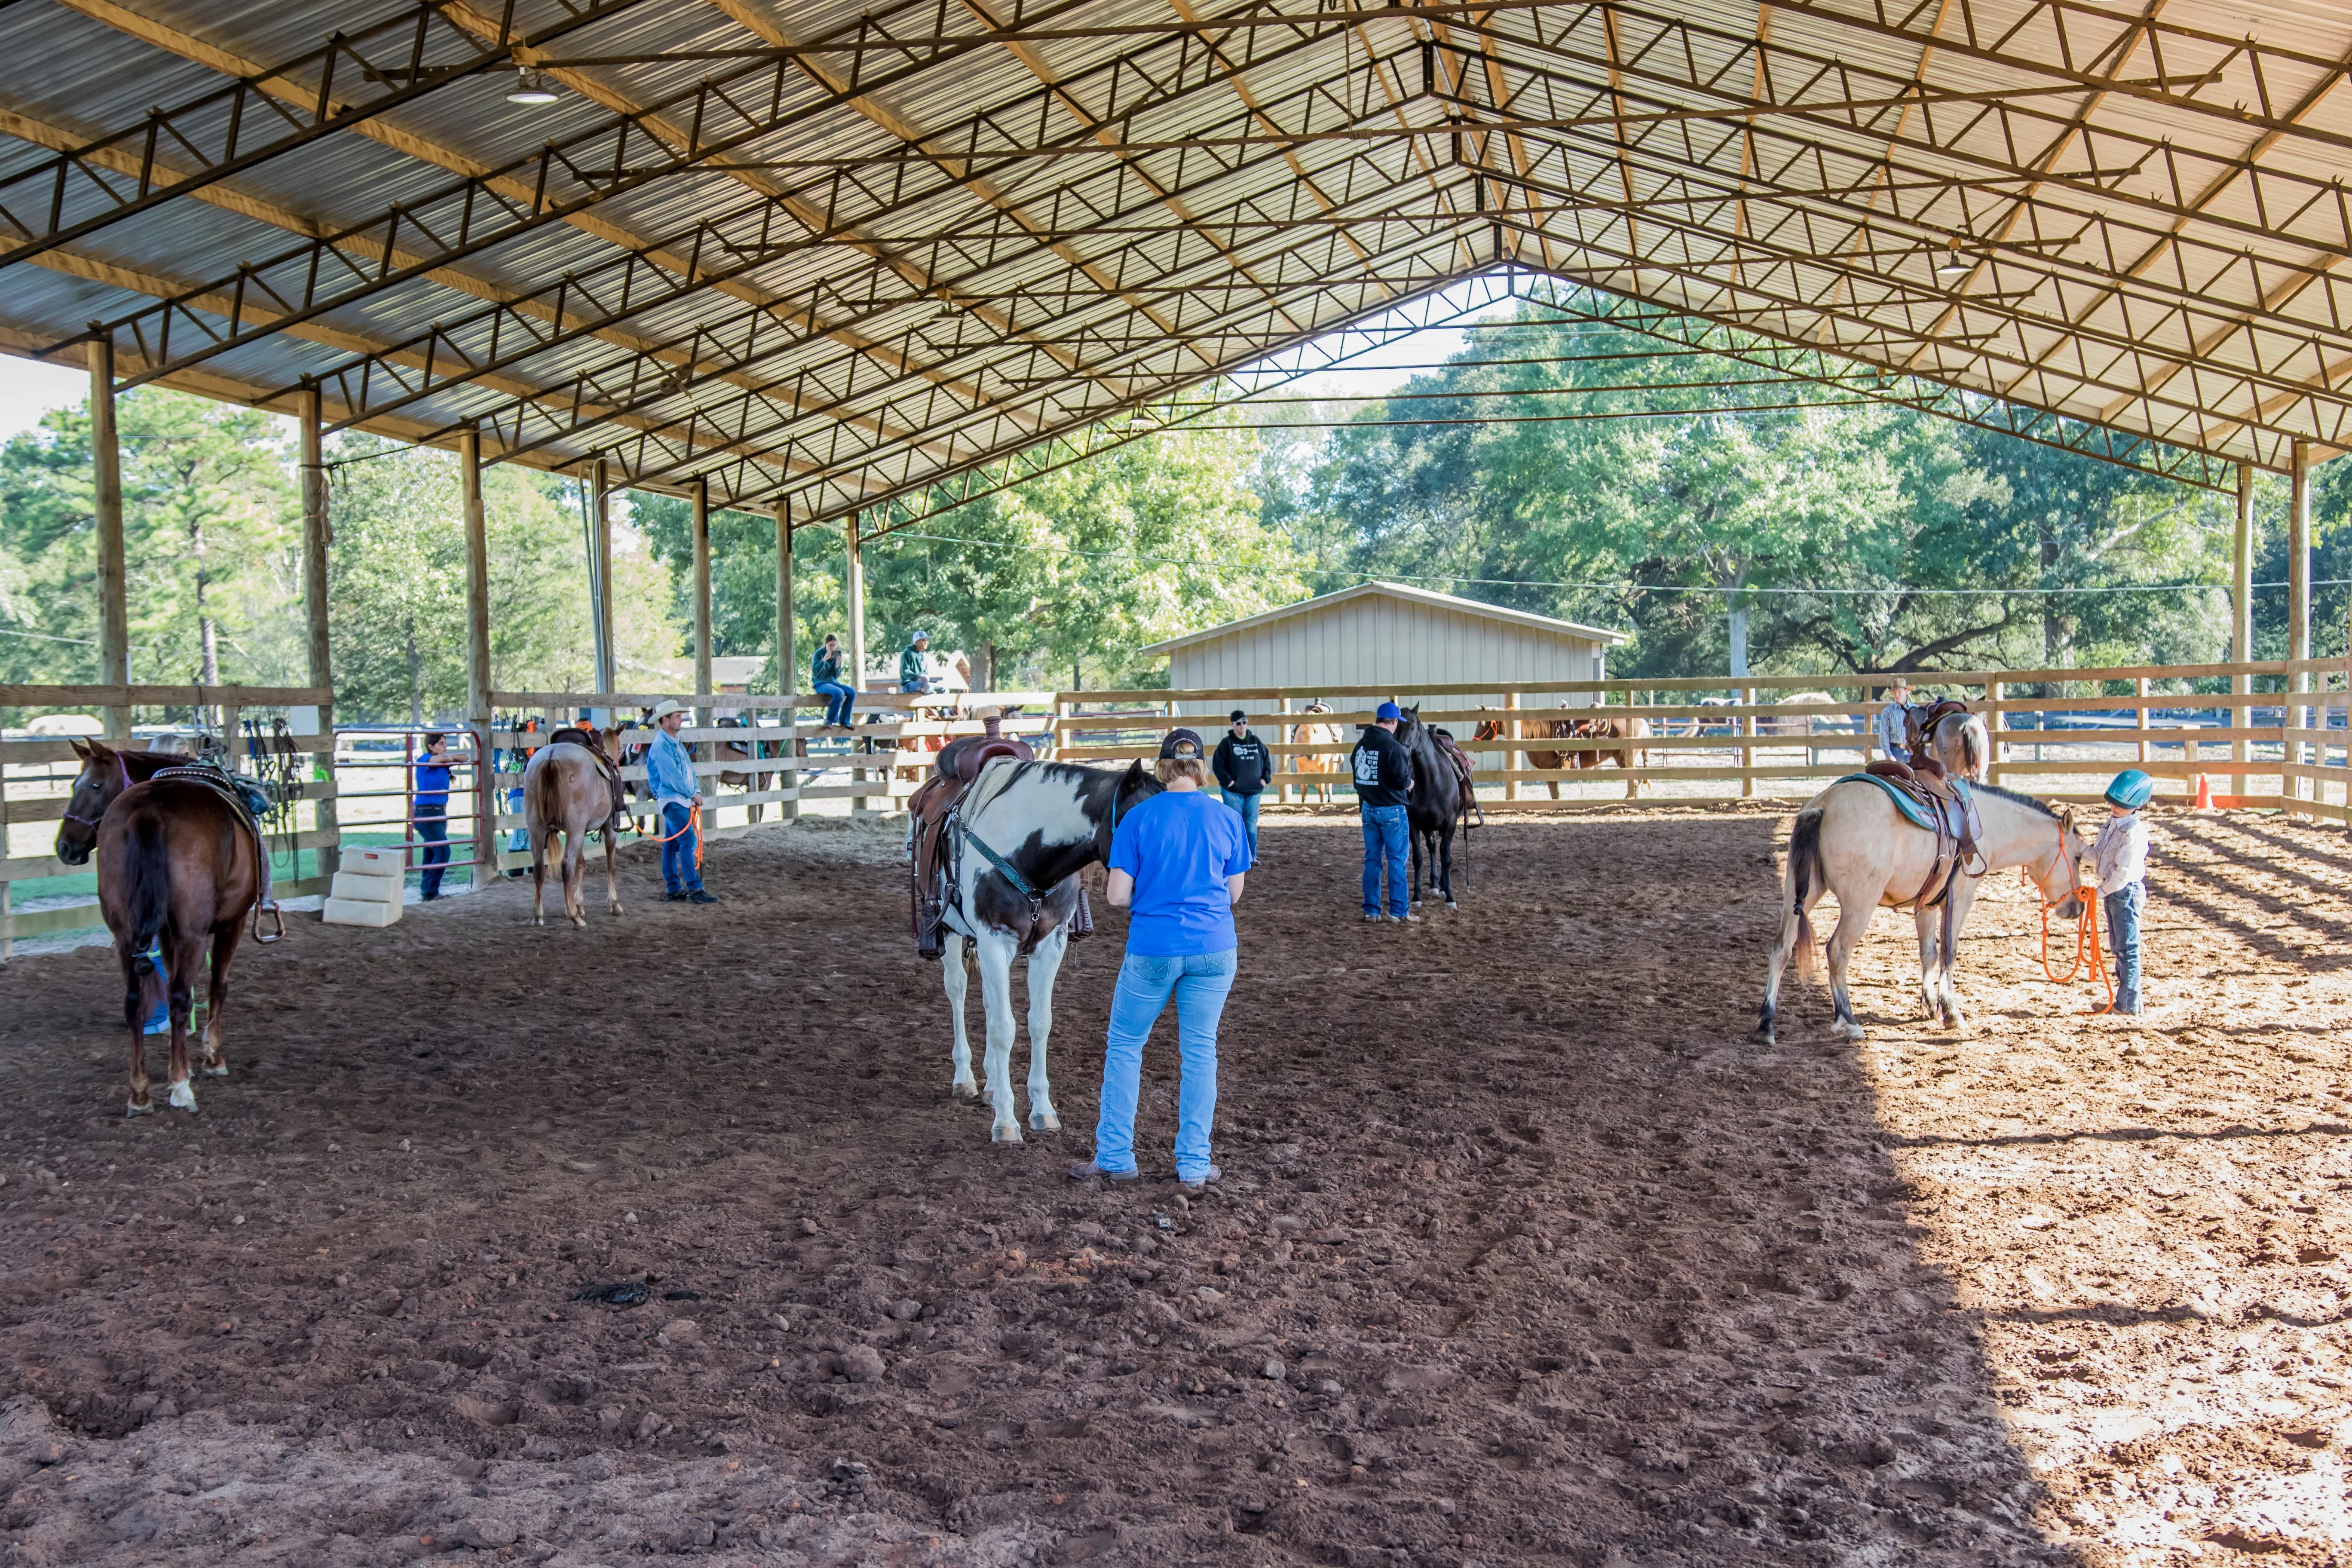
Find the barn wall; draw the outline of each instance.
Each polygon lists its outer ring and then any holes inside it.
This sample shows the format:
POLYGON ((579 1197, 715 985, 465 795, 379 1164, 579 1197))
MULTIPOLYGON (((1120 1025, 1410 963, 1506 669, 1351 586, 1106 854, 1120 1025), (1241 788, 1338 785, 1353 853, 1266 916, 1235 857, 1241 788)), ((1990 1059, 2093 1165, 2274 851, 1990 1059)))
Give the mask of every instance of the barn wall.
MULTIPOLYGON (((1601 679, 1606 674, 1601 643, 1374 594, 1180 647, 1170 654, 1172 688, 1304 688, 1427 685, 1455 679, 1468 684, 1601 679)), ((1502 706, 1499 697, 1456 694, 1421 699, 1431 710, 1502 706)), ((1591 703, 1591 696, 1538 689, 1520 697, 1522 707, 1591 703)), ((1221 721, 1226 706, 1192 701, 1179 706, 1187 714, 1221 721)), ((1466 744, 1472 725, 1450 725, 1466 744)), ((1480 759, 1482 766, 1501 766, 1500 753, 1480 759)))

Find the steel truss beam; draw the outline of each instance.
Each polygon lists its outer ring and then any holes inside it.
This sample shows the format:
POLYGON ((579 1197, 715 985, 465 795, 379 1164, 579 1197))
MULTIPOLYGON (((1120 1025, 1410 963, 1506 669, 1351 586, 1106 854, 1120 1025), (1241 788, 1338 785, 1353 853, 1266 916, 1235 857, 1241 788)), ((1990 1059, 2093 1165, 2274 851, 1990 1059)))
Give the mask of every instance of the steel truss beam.
MULTIPOLYGON (((961 126, 925 135, 923 162, 899 161, 875 174, 833 167, 805 184, 737 205, 532 292, 449 320, 373 354, 351 358, 315 377, 337 385, 352 422, 387 412, 614 326, 620 321, 737 279, 793 255, 837 244, 852 229, 869 237, 875 222, 929 208, 977 177, 989 178, 1024 161, 1019 153, 992 162, 985 145, 1012 121, 1044 121, 1055 89, 1040 87, 1016 103, 990 108, 961 126), (821 226, 810 231, 787 210, 794 202, 816 209, 821 226)), ((955 228, 914 238, 911 248, 938 255, 959 253, 968 274, 1082 237, 1102 218, 1149 205, 1126 194, 1133 174, 1105 154, 1106 168, 1058 186, 1045 217, 1033 219, 992 205, 955 228)), ((1152 84, 1158 90, 1121 102, 1121 113, 1129 117, 1162 110, 1219 84, 1214 68, 1192 79, 1152 84)), ((1254 160, 1212 154, 1178 164, 1185 191, 1196 193, 1255 165, 1254 160)), ((909 300, 952 288, 919 265, 922 282, 901 279, 909 300)), ((1116 89, 1139 80, 1115 61, 1087 85, 1116 89)), ((1302 112, 1331 111, 1328 89, 1318 87, 1297 95, 1302 112)), ((1092 133, 1082 130, 1066 133, 1063 142, 1081 145, 1092 133)), ((1157 232, 1181 244, 1182 231, 1164 226, 1157 232)), ((813 302, 804 309, 818 333, 813 302)))
POLYGON ((598 22, 636 8, 645 0, 556 0, 564 15, 551 25, 527 35, 513 28, 511 3, 487 37, 450 19, 450 0, 418 0, 411 10, 334 37, 299 58, 167 108, 154 109, 139 123, 66 149, 55 156, 0 178, 0 228, 18 237, 0 253, 0 268, 24 261, 411 103, 449 85, 510 63, 519 50, 541 49, 598 22))
MULTIPOLYGON (((803 482, 852 474, 864 480, 883 465, 896 485, 913 474, 924 458, 946 466, 965 460, 976 446, 994 449, 1037 438, 1040 430, 1066 429, 1209 374, 1147 320, 1125 323, 1080 321, 1067 342, 1084 345, 1105 369, 1098 389, 1125 382, 1129 390, 1117 396, 1080 399, 1036 351, 991 367, 1000 397, 983 405, 964 405, 917 386, 877 402, 861 399, 856 419, 827 420, 824 409, 806 409, 751 429, 721 421, 719 409, 662 426, 629 430, 602 454, 646 479, 664 479, 721 453, 751 458, 803 482), (882 426, 886 436, 873 442, 848 433, 851 426, 882 426)), ((1300 258, 1306 246, 1251 259, 1286 288, 1270 290, 1252 281, 1165 289, 1153 300, 1181 313, 1190 338, 1213 342, 1225 363, 1261 351, 1234 323, 1283 322, 1293 302, 1348 288, 1379 293, 1381 280, 1366 272, 1349 281, 1320 270, 1340 238, 1329 233, 1310 242, 1327 254, 1300 258)), ((1406 257, 1405 277, 1451 276, 1451 265, 1428 258, 1430 247, 1451 247, 1454 225, 1400 226, 1379 250, 1356 253, 1360 258, 1406 257)), ((751 400, 735 399, 739 419, 751 400)))

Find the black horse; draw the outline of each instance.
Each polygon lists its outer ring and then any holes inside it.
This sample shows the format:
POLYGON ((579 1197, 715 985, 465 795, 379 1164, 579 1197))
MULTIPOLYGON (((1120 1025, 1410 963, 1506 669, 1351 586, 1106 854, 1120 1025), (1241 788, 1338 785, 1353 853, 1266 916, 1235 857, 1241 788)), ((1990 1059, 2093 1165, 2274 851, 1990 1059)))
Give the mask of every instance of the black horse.
MULTIPOLYGON (((1419 703, 1404 710, 1395 735, 1409 755, 1412 775, 1407 799, 1409 836, 1412 846, 1412 902, 1421 903, 1424 888, 1424 860, 1449 910, 1457 908, 1452 876, 1452 858, 1454 833, 1462 816, 1460 776, 1434 731, 1421 721, 1419 703)), ((1466 865, 1467 826, 1463 833, 1466 865)))

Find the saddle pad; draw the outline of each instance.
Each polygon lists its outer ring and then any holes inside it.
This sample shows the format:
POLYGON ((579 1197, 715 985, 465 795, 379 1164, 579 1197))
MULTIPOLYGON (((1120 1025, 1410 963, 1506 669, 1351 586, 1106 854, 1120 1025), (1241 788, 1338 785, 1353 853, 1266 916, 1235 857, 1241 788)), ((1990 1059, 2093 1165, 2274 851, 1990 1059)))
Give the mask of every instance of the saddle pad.
MULTIPOLYGON (((1891 799, 1906 820, 1915 826, 1930 832, 1938 831, 1937 824, 1928 816, 1925 807, 1889 779, 1870 773, 1849 774, 1836 782, 1865 782, 1877 786, 1891 799)), ((1965 808, 1973 816, 1973 806, 1968 784, 1964 780, 1953 779, 1948 782, 1965 808)))

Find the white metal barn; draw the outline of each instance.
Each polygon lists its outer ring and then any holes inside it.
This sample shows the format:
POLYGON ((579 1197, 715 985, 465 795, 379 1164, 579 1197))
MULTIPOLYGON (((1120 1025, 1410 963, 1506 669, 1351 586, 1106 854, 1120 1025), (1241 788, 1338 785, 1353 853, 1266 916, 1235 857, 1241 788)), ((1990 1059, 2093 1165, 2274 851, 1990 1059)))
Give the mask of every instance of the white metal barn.
MULTIPOLYGON (((1171 689, 1276 689, 1310 693, 1351 687, 1428 686, 1458 679, 1466 686, 1500 682, 1581 681, 1605 679, 1606 648, 1626 640, 1623 634, 1389 582, 1372 582, 1148 647, 1141 652, 1169 657, 1171 689)), ((1432 711, 1502 704, 1499 698, 1465 693, 1421 699, 1432 711)), ((1524 707, 1591 703, 1591 694, 1523 694, 1524 707)), ((1180 702, 1178 710, 1222 719, 1229 703, 1180 702)), ((1468 743, 1467 726, 1453 725, 1459 739, 1468 743)), ((1343 710, 1370 702, 1334 701, 1343 710)))

